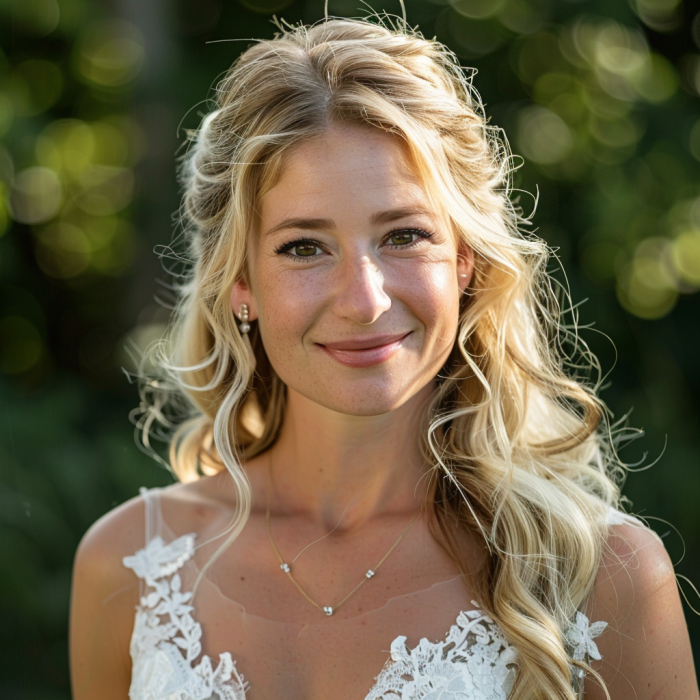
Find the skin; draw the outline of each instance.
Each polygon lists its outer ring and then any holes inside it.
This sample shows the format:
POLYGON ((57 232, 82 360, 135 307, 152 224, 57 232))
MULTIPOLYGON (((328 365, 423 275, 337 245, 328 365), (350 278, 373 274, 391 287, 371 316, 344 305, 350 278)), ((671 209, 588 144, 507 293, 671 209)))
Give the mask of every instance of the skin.
MULTIPOLYGON (((443 213, 435 210, 396 140, 385 134, 352 126, 335 128, 291 151, 278 183, 261 199, 259 224, 251 239, 249 286, 239 281, 231 292, 232 314, 247 303, 252 321, 258 322, 267 354, 289 391, 282 433, 272 449, 245 465, 253 491, 253 512, 235 547, 222 556, 220 565, 230 572, 231 595, 249 608, 264 598, 267 617, 290 615, 301 625, 318 621, 318 615, 279 572, 266 537, 265 516, 268 470, 272 473, 271 510, 275 539, 282 552, 297 552, 316 539, 333 532, 304 553, 297 579, 318 600, 333 600, 356 583, 358 561, 377 561, 420 508, 426 492, 426 468, 419 447, 420 421, 436 375, 455 343, 458 304, 472 277, 472 252, 459 247, 443 213)), ((597 666, 615 700, 698 699, 688 638, 671 565, 661 544, 645 530, 617 525, 596 581, 592 618, 608 620, 611 628, 596 641, 604 659, 597 666)), ((71 617, 71 661, 75 700, 123 700, 127 695, 131 670, 128 649, 139 585, 120 560, 143 546, 144 510, 140 497, 120 506, 95 524, 84 538, 76 558, 71 617)), ((426 518, 419 519, 382 568, 383 586, 365 585, 327 623, 331 626, 383 605, 389 596, 420 590, 455 576, 459 570, 431 536, 426 518)), ((364 697, 387 654, 340 688, 334 673, 324 673, 323 648, 289 662, 281 648, 271 660, 268 697, 313 700, 364 697)), ((168 488, 162 496, 165 520, 177 524, 177 535, 196 530, 204 541, 228 521, 237 505, 226 474, 168 488)), ((467 609, 474 594, 465 587, 442 600, 434 614, 445 632, 453 621, 453 610, 467 609)), ((485 557, 479 540, 467 532, 463 545, 469 571, 477 572, 485 557)), ((417 612, 408 605, 396 623, 398 635, 417 612)), ((589 682, 585 697, 606 697, 589 682)), ((270 655, 270 649, 250 649, 251 656, 270 655)))

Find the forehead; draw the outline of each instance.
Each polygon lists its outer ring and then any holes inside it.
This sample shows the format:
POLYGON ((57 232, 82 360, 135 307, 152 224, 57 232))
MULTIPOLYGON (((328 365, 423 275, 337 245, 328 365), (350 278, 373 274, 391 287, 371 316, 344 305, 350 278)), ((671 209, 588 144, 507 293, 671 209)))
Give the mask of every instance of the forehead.
POLYGON ((376 129, 352 125, 332 127, 327 131, 294 147, 286 156, 277 183, 261 198, 260 211, 262 219, 267 221, 278 216, 322 214, 329 215, 328 208, 335 209, 338 216, 348 213, 369 213, 369 209, 379 209, 400 206, 413 206, 430 207, 427 193, 413 166, 403 143, 396 137, 376 129))

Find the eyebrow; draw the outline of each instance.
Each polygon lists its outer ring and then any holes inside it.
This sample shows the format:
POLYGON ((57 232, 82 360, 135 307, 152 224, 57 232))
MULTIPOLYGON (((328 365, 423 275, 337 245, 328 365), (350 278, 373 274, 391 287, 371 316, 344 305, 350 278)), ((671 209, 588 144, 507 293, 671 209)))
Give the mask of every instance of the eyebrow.
MULTIPOLYGON (((335 222, 331 219, 294 217, 286 219, 269 229, 264 235, 270 235, 286 229, 325 230, 332 230, 336 228, 335 222)), ((422 207, 406 207, 402 208, 392 209, 377 212, 370 217, 370 223, 374 225, 383 224, 411 216, 424 215, 432 218, 433 214, 430 210, 422 207)))

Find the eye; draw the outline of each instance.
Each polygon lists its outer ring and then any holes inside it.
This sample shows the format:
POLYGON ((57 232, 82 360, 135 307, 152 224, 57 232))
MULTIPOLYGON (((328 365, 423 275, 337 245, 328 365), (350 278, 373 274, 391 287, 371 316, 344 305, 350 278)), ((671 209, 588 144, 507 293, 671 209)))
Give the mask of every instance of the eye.
POLYGON ((311 257, 317 254, 317 251, 321 252, 318 246, 306 243, 296 245, 292 248, 287 251, 291 253, 300 257, 311 257))
POLYGON ((404 248, 409 247, 414 244, 419 240, 423 240, 431 238, 433 234, 421 229, 401 229, 399 230, 391 231, 385 240, 391 247, 398 248, 404 248))
POLYGON ((319 245, 316 241, 308 239, 298 239, 282 245, 275 249, 275 253, 285 255, 294 259, 309 259, 318 256, 323 252, 319 245))

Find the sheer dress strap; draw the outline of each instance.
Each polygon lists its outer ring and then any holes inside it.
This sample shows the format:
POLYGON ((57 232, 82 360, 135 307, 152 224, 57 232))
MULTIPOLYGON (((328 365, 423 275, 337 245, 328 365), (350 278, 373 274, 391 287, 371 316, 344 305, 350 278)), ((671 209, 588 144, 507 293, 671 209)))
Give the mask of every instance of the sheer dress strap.
POLYGON ((144 499, 145 507, 145 544, 148 545, 155 536, 162 536, 162 517, 160 493, 160 488, 156 487, 149 489, 142 487, 138 490, 144 499))

